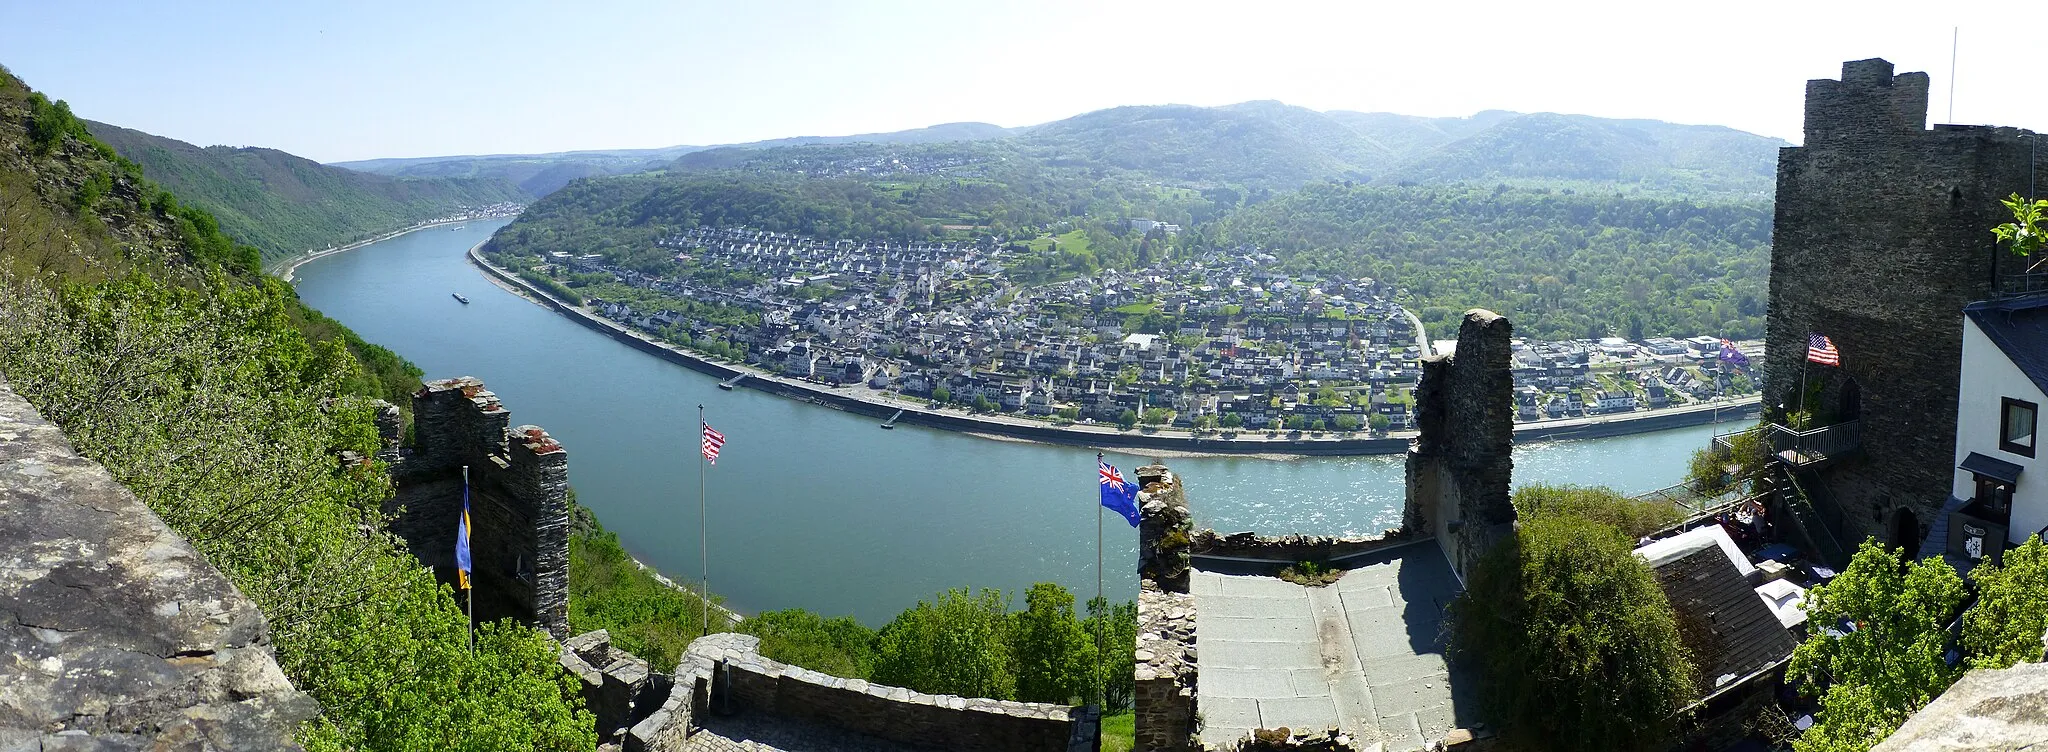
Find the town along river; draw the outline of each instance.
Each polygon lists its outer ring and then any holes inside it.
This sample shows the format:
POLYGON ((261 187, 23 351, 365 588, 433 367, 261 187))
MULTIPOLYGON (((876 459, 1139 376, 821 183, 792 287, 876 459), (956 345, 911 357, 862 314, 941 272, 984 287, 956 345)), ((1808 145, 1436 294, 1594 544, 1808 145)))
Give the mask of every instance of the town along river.
MULTIPOLYGON (((503 398, 515 424, 542 425, 567 448, 578 498, 641 560, 682 581, 699 577, 697 404, 728 441, 708 480, 711 588, 742 613, 799 607, 877 625, 947 587, 995 587, 1020 595, 1034 581, 1058 581, 1084 600, 1095 593, 1097 480, 1093 450, 992 440, 907 425, 880 431, 877 420, 742 389, 720 391, 714 379, 643 353, 495 286, 465 260, 465 252, 507 221, 493 220, 423 230, 305 264, 296 273, 304 301, 419 365, 430 379, 472 374, 503 398)), ((1226 532, 1372 533, 1398 525, 1403 488, 1400 456, 1268 460, 1252 458, 1173 458, 1166 463, 1183 476, 1197 523, 1226 532)), ((1679 481, 1691 451, 1705 445, 1716 427, 1703 426, 1616 438, 1529 444, 1516 449, 1516 480, 1611 485, 1628 492, 1650 491, 1679 481)), ((1103 526, 1107 593, 1117 601, 1135 597, 1135 531, 1111 513, 1103 526)), ((1108 459, 1127 473, 1151 458, 1118 453, 1108 459)))

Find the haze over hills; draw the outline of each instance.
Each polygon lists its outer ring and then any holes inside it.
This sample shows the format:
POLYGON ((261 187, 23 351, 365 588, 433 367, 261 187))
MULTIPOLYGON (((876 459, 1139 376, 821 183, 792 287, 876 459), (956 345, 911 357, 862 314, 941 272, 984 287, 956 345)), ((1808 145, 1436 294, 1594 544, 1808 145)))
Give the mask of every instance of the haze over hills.
MULTIPOLYGON (((1492 110, 1461 118, 1431 118, 1388 113, 1322 112, 1269 100, 1214 107, 1155 105, 1110 108, 1035 126, 1007 128, 984 123, 954 123, 904 131, 831 137, 795 137, 715 147, 681 146, 658 149, 370 160, 336 164, 353 169, 409 177, 504 177, 538 197, 578 177, 628 173, 673 166, 683 169, 778 169, 773 165, 814 164, 817 156, 802 150, 822 146, 912 147, 945 144, 979 143, 988 159, 1022 158, 1099 175, 1116 174, 1199 188, 1225 185, 1284 191, 1315 181, 1398 183, 1500 182, 1753 199, 1771 195, 1776 150, 1787 142, 1721 127, 1546 113, 1526 114, 1492 110)), ((873 154, 895 157, 900 150, 879 148, 873 154)))
POLYGON ((145 176, 213 214, 229 236, 259 248, 266 260, 370 237, 418 221, 445 216, 459 208, 528 200, 527 194, 513 184, 494 178, 451 178, 401 179, 332 167, 274 149, 218 146, 203 147, 105 123, 85 121, 90 133, 141 166, 145 176))

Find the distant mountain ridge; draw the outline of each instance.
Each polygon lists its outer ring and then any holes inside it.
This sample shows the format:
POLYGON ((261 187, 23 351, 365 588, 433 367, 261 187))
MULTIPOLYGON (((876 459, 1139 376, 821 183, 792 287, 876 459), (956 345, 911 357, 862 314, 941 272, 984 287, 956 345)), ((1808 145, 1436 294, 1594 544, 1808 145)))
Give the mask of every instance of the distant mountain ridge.
POLYGON ((529 200, 526 193, 502 179, 402 179, 328 166, 275 149, 219 146, 204 147, 109 124, 85 121, 89 132, 141 167, 146 177, 212 213, 229 236, 260 249, 265 259, 281 258, 312 249, 347 243, 426 219, 444 216, 459 208, 529 200))

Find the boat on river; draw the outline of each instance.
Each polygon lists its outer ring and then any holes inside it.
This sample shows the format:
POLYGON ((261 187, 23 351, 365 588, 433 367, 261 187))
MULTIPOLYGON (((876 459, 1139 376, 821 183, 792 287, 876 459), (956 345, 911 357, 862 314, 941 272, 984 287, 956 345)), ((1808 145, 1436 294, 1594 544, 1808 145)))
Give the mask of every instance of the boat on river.
POLYGON ((470 303, 470 300, 465 296, 459 293, 451 293, 453 298, 466 305, 470 303))

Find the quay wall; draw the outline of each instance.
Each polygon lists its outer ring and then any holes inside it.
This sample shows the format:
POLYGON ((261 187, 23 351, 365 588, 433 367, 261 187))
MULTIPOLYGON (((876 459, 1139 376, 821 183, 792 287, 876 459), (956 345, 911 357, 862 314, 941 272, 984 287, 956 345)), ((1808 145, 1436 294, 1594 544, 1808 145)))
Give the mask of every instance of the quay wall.
MULTIPOLYGON (((527 292, 529 296, 580 324, 644 352, 722 380, 745 374, 737 386, 884 420, 902 409, 898 422, 960 432, 985 434, 1047 443, 1105 449, 1162 450, 1211 454, 1266 454, 1318 456, 1393 455, 1408 451, 1411 435, 1330 439, 1237 439, 1156 434, 1134 431, 1118 433, 1083 432, 1049 425, 1021 425, 871 401, 838 391, 760 377, 752 370, 703 358, 638 336, 629 329, 571 305, 482 258, 479 245, 468 252, 471 263, 490 276, 527 292)), ((1513 437, 1517 442, 1608 437, 1743 419, 1757 416, 1761 407, 1753 400, 1714 409, 1657 412, 1516 427, 1513 437)))

